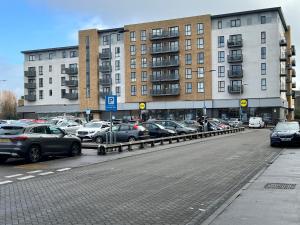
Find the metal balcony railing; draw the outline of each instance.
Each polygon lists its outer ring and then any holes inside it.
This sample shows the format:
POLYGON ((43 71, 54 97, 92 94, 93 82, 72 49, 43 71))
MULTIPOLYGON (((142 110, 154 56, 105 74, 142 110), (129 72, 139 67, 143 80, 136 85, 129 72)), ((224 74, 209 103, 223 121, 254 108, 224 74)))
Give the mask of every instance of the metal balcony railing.
POLYGON ((179 38, 179 31, 163 31, 160 33, 150 33, 150 40, 168 39, 169 38, 179 38))
POLYGON ((292 45, 291 48, 291 55, 294 56, 296 55, 296 50, 294 45, 292 45))
POLYGON ((179 60, 163 60, 161 61, 150 63, 150 67, 153 68, 171 67, 178 67, 179 65, 179 60))
POLYGON ((180 77, 179 74, 171 73, 167 73, 165 74, 158 75, 154 74, 156 75, 151 75, 150 78, 152 82, 160 82, 175 81, 179 81, 180 77))
POLYGON ((111 72, 112 71, 112 67, 109 65, 105 65, 107 66, 100 66, 99 70, 101 70, 99 71, 103 73, 104 72, 111 72))
POLYGON ((227 44, 228 48, 232 48, 243 47, 243 40, 241 39, 236 40, 232 39, 229 39, 227 42, 227 44))
POLYGON ((34 70, 30 70, 28 71, 24 71, 25 78, 26 77, 36 77, 36 71, 34 70))
POLYGON ((100 79, 99 83, 101 84, 99 85, 107 85, 105 86, 110 85, 112 84, 112 79, 110 78, 102 78, 104 79, 100 79))
POLYGON ((78 98, 78 93, 66 93, 63 95, 63 99, 64 98, 71 100, 77 100, 78 98))
POLYGON ((287 59, 288 52, 282 52, 280 55, 280 61, 286 61, 287 59))
POLYGON ((180 89, 178 88, 173 88, 169 89, 162 89, 160 90, 154 89, 150 91, 151 96, 176 96, 180 94, 180 89))
POLYGON ((112 95, 112 92, 105 92, 101 91, 100 93, 100 97, 104 99, 105 99, 105 95, 106 96, 112 95))
POLYGON ((25 100, 30 101, 36 101, 36 95, 28 94, 30 95, 26 95, 24 96, 25 100))
POLYGON ((294 59, 291 60, 291 65, 294 66, 296 66, 296 60, 294 59))
POLYGON ((229 85, 228 86, 228 92, 231 94, 238 94, 243 93, 243 86, 239 85, 233 85, 235 86, 229 85))
POLYGON ((242 78, 243 76, 243 70, 228 70, 228 77, 231 78, 242 78))
POLYGON ((169 53, 178 52, 179 50, 179 46, 164 46, 160 47, 150 48, 151 55, 152 54, 158 54, 169 53))
POLYGON ((279 45, 282 46, 287 46, 287 43, 285 39, 281 39, 279 42, 279 45))
POLYGON ((101 60, 106 59, 110 59, 112 56, 111 52, 101 52, 103 53, 99 53, 99 57, 101 60))
POLYGON ((297 70, 293 69, 291 71, 291 76, 295 78, 296 76, 296 71, 297 70))
POLYGON ((36 89, 36 83, 25 83, 24 87, 27 89, 36 89))
POLYGON ((78 74, 78 68, 77 67, 75 68, 65 68, 65 73, 69 75, 74 75, 78 74))
POLYGON ((77 87, 78 85, 78 80, 66 80, 65 82, 65 86, 74 87, 74 86, 77 87))
POLYGON ((281 69, 280 72, 280 76, 282 77, 287 76, 287 70, 285 69, 281 69))
POLYGON ((228 63, 236 63, 243 62, 243 55, 242 54, 240 55, 228 55, 227 57, 228 63))
POLYGON ((296 88, 296 82, 293 82, 292 84, 292 88, 296 88))

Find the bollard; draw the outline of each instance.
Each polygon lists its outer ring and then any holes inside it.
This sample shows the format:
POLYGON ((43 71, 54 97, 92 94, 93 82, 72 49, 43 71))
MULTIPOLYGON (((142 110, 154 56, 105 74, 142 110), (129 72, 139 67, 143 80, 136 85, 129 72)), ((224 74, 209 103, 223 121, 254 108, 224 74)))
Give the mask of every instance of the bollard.
POLYGON ((121 143, 118 148, 118 152, 120 153, 123 152, 121 143))
POLYGON ((172 144, 172 138, 169 139, 169 144, 172 144))
POLYGON ((131 144, 128 144, 128 151, 131 151, 132 149, 132 148, 131 144))
POLYGON ((140 147, 140 149, 144 149, 144 142, 141 142, 140 145, 139 149, 140 147))
POLYGON ((164 140, 162 138, 160 141, 160 145, 164 145, 164 140))
POLYGON ((151 146, 152 148, 155 147, 155 142, 153 141, 151 141, 151 146))

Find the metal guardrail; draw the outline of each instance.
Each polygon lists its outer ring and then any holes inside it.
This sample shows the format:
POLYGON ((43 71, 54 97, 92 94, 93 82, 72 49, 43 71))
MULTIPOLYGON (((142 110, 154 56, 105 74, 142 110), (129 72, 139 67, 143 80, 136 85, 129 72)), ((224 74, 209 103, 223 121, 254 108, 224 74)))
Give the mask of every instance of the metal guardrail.
POLYGON ((129 142, 113 144, 99 144, 97 150, 98 155, 106 155, 106 153, 118 151, 116 152, 123 152, 123 148, 126 147, 128 151, 132 151, 133 150, 132 146, 137 146, 140 148, 138 149, 143 149, 149 145, 150 145, 151 148, 156 146, 154 145, 158 143, 163 146, 166 143, 171 144, 175 142, 179 143, 180 141, 184 141, 196 139, 220 135, 240 132, 245 130, 244 126, 239 128, 231 128, 233 129, 215 131, 203 132, 173 136, 160 138, 151 139, 135 141, 133 142, 129 142))

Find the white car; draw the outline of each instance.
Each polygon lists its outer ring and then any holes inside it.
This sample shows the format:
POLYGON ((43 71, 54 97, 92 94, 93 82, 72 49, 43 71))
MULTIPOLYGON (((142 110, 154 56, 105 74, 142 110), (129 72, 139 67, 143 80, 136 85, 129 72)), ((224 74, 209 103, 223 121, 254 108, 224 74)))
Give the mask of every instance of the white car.
POLYGON ((262 117, 250 117, 249 122, 249 128, 263 128, 265 125, 264 120, 263 122, 262 117))
POLYGON ((98 132, 105 131, 109 130, 110 126, 109 123, 101 121, 97 122, 90 122, 84 125, 85 126, 81 128, 76 131, 76 136, 80 138, 81 140, 86 139, 93 139, 93 136, 98 132))
POLYGON ((75 122, 71 121, 66 121, 59 123, 58 127, 63 130, 68 134, 71 134, 76 135, 77 130, 81 129, 82 127, 83 129, 83 126, 75 122))

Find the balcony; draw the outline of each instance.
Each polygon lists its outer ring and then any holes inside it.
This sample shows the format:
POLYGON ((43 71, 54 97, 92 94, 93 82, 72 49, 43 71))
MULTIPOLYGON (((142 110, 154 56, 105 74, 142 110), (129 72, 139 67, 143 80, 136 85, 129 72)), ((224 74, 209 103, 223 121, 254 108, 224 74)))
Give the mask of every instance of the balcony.
POLYGON ((280 92, 287 92, 287 91, 286 87, 281 87, 280 90, 280 92))
POLYGON ((111 58, 112 55, 111 52, 102 52, 104 53, 99 53, 99 58, 102 60, 112 59, 111 58))
POLYGON ((291 55, 294 56, 296 55, 296 50, 294 45, 292 45, 291 48, 291 55))
POLYGON ((77 100, 78 98, 78 93, 65 93, 63 96, 63 98, 65 98, 69 100, 77 100))
POLYGON ((287 46, 287 43, 285 39, 281 39, 279 42, 279 45, 282 46, 287 46))
POLYGON ((291 76, 295 78, 296 76, 296 71, 297 70, 293 69, 291 71, 291 76))
POLYGON ((238 63, 243 62, 243 55, 242 54, 240 55, 228 55, 227 57, 228 63, 238 63))
POLYGON ((178 88, 172 88, 174 89, 169 89, 155 90, 151 90, 150 92, 151 96, 176 96, 180 94, 180 89, 178 88))
POLYGON ((288 52, 282 52, 280 55, 280 61, 286 61, 287 59, 288 52))
POLYGON ((284 77, 287 76, 287 70, 285 69, 281 69, 280 72, 280 77, 284 77))
POLYGON ((228 77, 231 78, 242 78, 243 76, 243 70, 228 70, 228 77))
POLYGON ((291 65, 294 66, 296 66, 296 60, 294 59, 291 60, 291 65))
POLYGON ((162 31, 163 32, 159 34, 155 34, 151 33, 150 36, 150 40, 159 40, 164 39, 179 38, 179 30, 178 32, 162 31))
POLYGON ((78 73, 78 68, 76 67, 74 68, 65 68, 65 73, 69 75, 77 75, 78 73))
POLYGON ((112 70, 111 65, 106 65, 104 66, 100 66, 99 68, 100 72, 104 73, 107 72, 111 72, 112 70))
POLYGON ((180 77, 179 79, 179 74, 165 73, 167 74, 155 75, 151 75, 151 78, 150 78, 152 82, 166 82, 175 81, 179 81, 180 77))
POLYGON ((292 84, 292 88, 296 88, 296 82, 293 82, 292 84))
POLYGON ((161 61, 150 63, 150 67, 152 68, 156 68, 171 67, 178 67, 179 65, 179 60, 165 60, 161 61))
POLYGON ((112 84, 112 79, 110 78, 103 78, 105 79, 100 79, 99 84, 103 86, 107 86, 112 84))
POLYGON ((27 77, 36 77, 36 71, 34 70, 30 71, 24 71, 24 76, 27 77))
POLYGON ((286 96, 288 97, 292 96, 292 91, 290 90, 286 92, 286 96))
POLYGON ((25 95, 24 97, 26 101, 36 101, 36 95, 28 94, 30 95, 25 95))
POLYGON ((292 99, 295 99, 296 97, 296 92, 294 91, 292 91, 292 99))
POLYGON ((177 46, 163 46, 161 47, 151 48, 150 50, 151 54, 159 54, 170 53, 179 52, 179 47, 177 46))
POLYGON ((27 89, 36 89, 36 83, 25 83, 24 87, 27 89))
POLYGON ((65 82, 65 86, 72 87, 78 87, 78 80, 66 80, 65 82))
POLYGON ((106 96, 112 95, 112 92, 105 92, 101 91, 100 93, 100 97, 104 99, 105 99, 105 95, 106 96))
POLYGON ((228 92, 231 94, 239 94, 243 93, 243 86, 239 85, 231 86, 233 85, 228 85, 228 92))
POLYGON ((232 48, 243 47, 243 40, 241 39, 237 40, 231 39, 233 40, 228 40, 227 43, 228 48, 232 48))
POLYGON ((286 79, 286 83, 289 83, 287 84, 292 83, 292 78, 287 77, 286 79))

